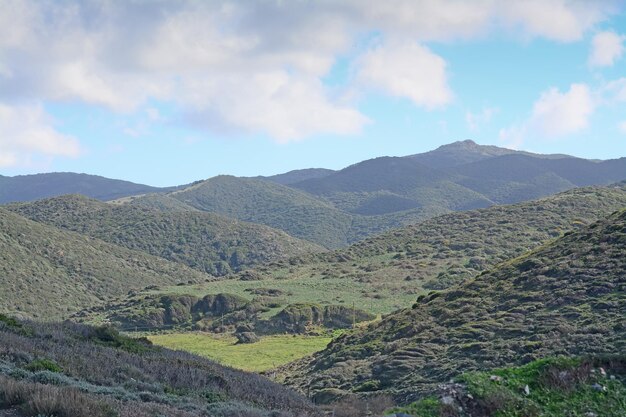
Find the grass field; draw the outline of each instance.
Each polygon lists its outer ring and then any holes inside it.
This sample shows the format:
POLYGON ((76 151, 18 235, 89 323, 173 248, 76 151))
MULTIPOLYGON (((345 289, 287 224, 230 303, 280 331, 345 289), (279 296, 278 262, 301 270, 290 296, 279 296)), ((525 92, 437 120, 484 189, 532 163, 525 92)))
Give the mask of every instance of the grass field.
POLYGON ((258 343, 250 344, 236 344, 236 338, 232 336, 220 336, 203 333, 169 333, 171 334, 153 335, 147 337, 157 345, 176 350, 182 350, 210 358, 221 364, 248 371, 262 372, 301 358, 325 348, 331 340, 331 336, 302 336, 280 335, 263 337, 258 343))
POLYGON ((221 280, 194 285, 163 287, 150 293, 175 293, 203 296, 207 294, 231 293, 250 299, 254 296, 247 290, 259 288, 278 289, 284 293, 275 299, 282 305, 265 313, 261 316, 266 319, 279 312, 285 305, 293 303, 305 303, 336 304, 350 306, 354 304, 359 308, 375 314, 386 314, 401 308, 410 306, 423 291, 413 283, 412 288, 400 279, 390 279, 386 282, 380 283, 360 282, 350 279, 333 277, 329 278, 320 276, 313 273, 312 276, 286 279, 281 277, 265 279, 260 281, 221 280))

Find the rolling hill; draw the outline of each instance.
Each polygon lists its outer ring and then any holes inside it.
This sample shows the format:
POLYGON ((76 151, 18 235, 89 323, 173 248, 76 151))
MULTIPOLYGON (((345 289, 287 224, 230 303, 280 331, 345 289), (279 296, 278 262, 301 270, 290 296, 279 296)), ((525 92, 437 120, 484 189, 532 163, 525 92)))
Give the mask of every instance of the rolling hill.
POLYGON ((158 210, 132 205, 115 205, 77 195, 69 195, 34 202, 8 205, 8 209, 32 220, 62 229, 76 232, 134 250, 138 250, 173 261, 182 263, 190 267, 212 275, 221 276, 259 264, 283 259, 312 252, 319 252, 323 249, 307 241, 296 239, 281 231, 264 226, 239 221, 211 213, 183 210, 158 210))
POLYGON ((535 359, 557 355, 606 355, 623 353, 626 348, 626 327, 623 320, 626 309, 624 273, 626 266, 626 210, 621 210, 608 217, 496 267, 448 290, 420 296, 412 307, 387 316, 365 329, 339 337, 323 351, 289 369, 286 380, 288 384, 313 392, 321 398, 353 391, 386 391, 392 393, 402 402, 408 402, 434 390, 437 385, 465 371, 480 370, 522 364, 535 359))
POLYGON ((350 214, 337 209, 330 204, 307 193, 282 185, 263 180, 228 176, 218 176, 199 183, 168 195, 194 208, 223 215, 245 221, 263 224, 285 231, 295 237, 306 239, 330 248, 344 246, 349 242, 348 237, 352 221, 350 214))
POLYGON ((50 173, 9 177, 0 175, 0 204, 21 201, 30 201, 67 194, 80 194, 101 200, 110 200, 126 196, 161 191, 170 191, 174 188, 166 188, 162 189, 145 185, 93 175, 63 172, 65 173, 50 173))
POLYGON ((0 207, 0 312, 47 320, 63 318, 83 308, 100 304, 108 298, 125 294, 130 290, 137 290, 152 285, 171 285, 190 282, 201 282, 214 278, 180 264, 140 252, 114 245, 76 233, 65 231, 30 220, 0 207))
POLYGON ((421 221, 444 213, 489 207, 495 204, 510 204, 539 198, 580 186, 605 185, 626 179, 626 158, 604 161, 587 160, 563 155, 542 155, 491 146, 483 146, 468 140, 442 146, 430 152, 403 157, 381 157, 358 163, 338 171, 323 169, 303 169, 268 177, 244 178, 223 175, 172 189, 159 189, 79 174, 44 174, 33 176, 0 178, 0 201, 30 200, 60 193, 77 193, 105 200, 115 199, 117 203, 154 208, 164 211, 203 211, 219 214, 239 220, 261 224, 285 231, 293 237, 304 239, 330 249, 343 247, 375 234, 421 221))
POLYGON ((281 277, 282 283, 287 278, 295 280, 346 280, 354 282, 353 291, 362 291, 361 283, 366 286, 365 298, 378 297, 367 303, 378 304, 386 298, 404 299, 421 290, 443 289, 467 279, 499 263, 521 255, 571 230, 583 227, 621 208, 626 207, 626 186, 579 188, 534 201, 464 212, 457 212, 444 215, 368 238, 351 246, 334 251, 303 257, 296 261, 280 262, 275 265, 258 267, 256 271, 265 284, 274 277, 281 277))
POLYGON ((569 231, 582 228, 626 205, 626 186, 579 188, 534 201, 464 212, 450 213, 413 225, 368 238, 347 248, 280 261, 232 276, 228 279, 197 284, 162 288, 115 302, 104 317, 111 321, 113 312, 129 305, 136 306, 138 299, 170 294, 191 295, 201 298, 209 294, 231 293, 247 299, 259 294, 258 298, 272 307, 268 315, 276 314, 290 304, 302 303, 356 307, 374 314, 387 314, 410 305, 418 295, 446 288, 465 281, 486 270, 555 239, 569 231))

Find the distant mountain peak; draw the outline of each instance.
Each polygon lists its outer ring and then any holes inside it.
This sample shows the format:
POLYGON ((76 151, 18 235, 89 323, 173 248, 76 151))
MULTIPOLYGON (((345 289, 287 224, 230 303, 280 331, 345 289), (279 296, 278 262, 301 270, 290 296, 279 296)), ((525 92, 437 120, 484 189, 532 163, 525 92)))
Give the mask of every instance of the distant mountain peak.
POLYGON ((465 139, 467 140, 462 140, 453 142, 449 144, 442 145, 436 149, 455 148, 474 148, 483 146, 481 145, 470 139, 465 139))

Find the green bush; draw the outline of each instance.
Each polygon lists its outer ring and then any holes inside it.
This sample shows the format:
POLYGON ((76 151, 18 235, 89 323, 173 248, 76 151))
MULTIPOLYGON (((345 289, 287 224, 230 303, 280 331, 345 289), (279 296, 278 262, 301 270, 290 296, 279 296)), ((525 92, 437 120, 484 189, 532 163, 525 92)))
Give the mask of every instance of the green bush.
POLYGON ((32 361, 24 367, 27 370, 32 372, 43 371, 48 371, 56 373, 62 373, 62 368, 58 364, 51 360, 47 359, 37 359, 32 361))

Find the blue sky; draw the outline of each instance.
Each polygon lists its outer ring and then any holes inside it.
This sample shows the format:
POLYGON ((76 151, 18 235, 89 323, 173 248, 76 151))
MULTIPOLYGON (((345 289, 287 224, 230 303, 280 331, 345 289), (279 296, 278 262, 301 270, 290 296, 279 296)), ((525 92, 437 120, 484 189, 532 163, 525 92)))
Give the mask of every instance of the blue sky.
POLYGON ((626 156, 626 23, 624 2, 591 2, 558 0, 390 1, 361 0, 292 2, 267 1, 231 2, 132 1, 128 2, 0 0, 0 175, 13 175, 55 171, 83 172, 162 186, 186 183, 220 174, 268 175, 306 167, 340 168, 362 160, 385 155, 405 155, 427 151, 443 144, 470 138, 477 142, 546 153, 565 153, 583 157, 606 159, 626 156))

